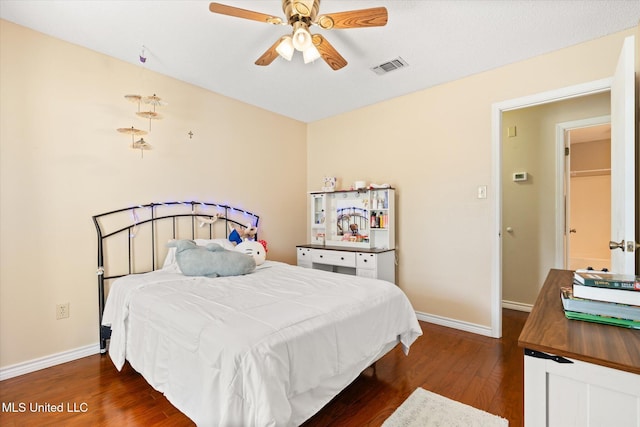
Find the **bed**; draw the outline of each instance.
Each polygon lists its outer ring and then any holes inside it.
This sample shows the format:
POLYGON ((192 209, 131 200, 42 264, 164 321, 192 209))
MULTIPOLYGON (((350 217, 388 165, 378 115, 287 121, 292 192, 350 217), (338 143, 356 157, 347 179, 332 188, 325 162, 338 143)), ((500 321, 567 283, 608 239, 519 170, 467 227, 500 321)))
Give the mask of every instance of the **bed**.
POLYGON ((248 211, 214 203, 172 202, 135 206, 94 216, 98 237, 98 274, 101 348, 108 353, 117 369, 121 369, 126 361, 175 406, 200 426, 298 426, 318 411, 368 367, 398 344, 407 353, 411 345, 422 333, 411 305, 402 291, 390 282, 305 268, 268 260, 248 275, 211 278, 186 276, 181 273, 174 256, 165 246, 168 239, 189 238, 202 245, 212 242, 227 245, 229 230, 235 227, 258 226, 259 217, 248 211), (124 273, 111 273, 111 261, 125 261, 124 273))

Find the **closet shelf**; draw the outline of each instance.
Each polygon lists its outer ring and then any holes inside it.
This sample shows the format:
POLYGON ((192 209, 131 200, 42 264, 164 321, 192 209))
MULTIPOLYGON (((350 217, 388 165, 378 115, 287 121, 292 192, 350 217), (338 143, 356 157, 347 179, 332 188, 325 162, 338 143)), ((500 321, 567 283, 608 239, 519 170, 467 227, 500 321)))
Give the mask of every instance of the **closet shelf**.
POLYGON ((571 171, 571 176, 574 177, 598 176, 606 175, 610 175, 611 173, 611 169, 609 168, 603 168, 605 169, 601 169, 581 170, 571 171))

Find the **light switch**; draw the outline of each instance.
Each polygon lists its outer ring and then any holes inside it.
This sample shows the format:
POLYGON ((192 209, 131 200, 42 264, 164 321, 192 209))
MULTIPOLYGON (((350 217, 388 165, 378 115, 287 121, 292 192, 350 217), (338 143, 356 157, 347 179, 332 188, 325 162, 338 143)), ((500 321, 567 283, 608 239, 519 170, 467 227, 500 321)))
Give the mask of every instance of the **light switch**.
POLYGON ((513 126, 509 126, 507 129, 507 136, 510 137, 515 137, 516 135, 516 127, 515 125, 513 126))
POLYGON ((485 185, 480 185, 482 186, 478 186, 477 194, 477 198, 480 199, 486 199, 487 197, 487 186, 485 185))

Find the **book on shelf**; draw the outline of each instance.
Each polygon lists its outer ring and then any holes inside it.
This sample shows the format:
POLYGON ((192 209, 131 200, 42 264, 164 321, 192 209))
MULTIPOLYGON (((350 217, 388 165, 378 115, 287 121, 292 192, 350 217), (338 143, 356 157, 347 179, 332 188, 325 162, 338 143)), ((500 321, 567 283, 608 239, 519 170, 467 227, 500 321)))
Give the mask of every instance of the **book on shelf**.
POLYGON ((636 306, 640 306, 640 292, 621 289, 584 285, 574 280, 573 285, 573 295, 579 298, 623 304, 636 306))
POLYGON ((578 282, 582 285, 624 290, 635 291, 640 291, 640 276, 590 270, 577 270, 574 274, 574 281, 578 282))
POLYGON ((572 287, 561 287, 561 298, 564 310, 567 311, 576 312, 594 315, 606 316, 636 321, 640 321, 640 306, 631 305, 602 301, 580 298, 574 296, 572 287))
POLYGON ((640 329, 640 321, 636 321, 611 317, 595 315, 577 312, 569 311, 565 311, 565 315, 568 319, 575 320, 580 320, 589 322, 598 323, 616 326, 636 329, 640 329))

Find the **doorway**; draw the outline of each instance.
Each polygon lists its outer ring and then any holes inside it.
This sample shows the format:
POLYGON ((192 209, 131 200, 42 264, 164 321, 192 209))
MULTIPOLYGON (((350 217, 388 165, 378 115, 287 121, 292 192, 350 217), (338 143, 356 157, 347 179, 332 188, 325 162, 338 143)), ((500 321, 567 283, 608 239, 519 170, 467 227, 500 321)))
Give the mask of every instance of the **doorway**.
POLYGON ((608 241, 611 225, 611 128, 609 115, 576 122, 566 122, 558 125, 558 133, 562 135, 562 141, 558 141, 562 146, 565 152, 564 184, 566 205, 565 212, 565 225, 562 235, 564 242, 563 268, 573 270, 588 268, 611 270, 610 250, 604 242, 608 241))
MULTIPOLYGON (((565 218, 565 190, 570 190, 569 181, 565 177, 565 165, 573 156, 565 156, 563 138, 575 130, 574 140, 580 135, 576 128, 591 124, 588 118, 608 116, 611 104, 608 90, 597 94, 593 94, 502 112, 503 129, 502 160, 502 240, 502 307, 530 312, 550 268, 565 268, 565 246, 571 239, 563 239, 567 222, 565 218), (558 126, 563 130, 558 141, 558 126)), ((580 226, 581 236, 586 234, 587 226, 580 226)), ((575 143, 575 149, 585 147, 585 143, 575 143)), ((578 153, 576 160, 582 158, 578 153)), ((581 213, 576 209, 574 213, 581 213)))
MULTIPOLYGON (((495 172, 492 179, 492 188, 497 196, 493 210, 493 229, 496 235, 492 249, 492 263, 491 309, 492 337, 502 337, 502 302, 503 280, 502 268, 503 254, 503 162, 502 151, 504 143, 503 138, 503 113, 510 111, 564 100, 580 98, 588 95, 606 92, 611 93, 611 170, 614 172, 611 177, 612 198, 611 207, 611 238, 610 242, 612 270, 630 274, 637 273, 636 260, 640 244, 636 243, 636 224, 638 216, 636 201, 636 142, 635 92, 634 57, 636 53, 634 36, 630 36, 624 40, 614 76, 610 78, 494 104, 492 108, 492 159, 495 172)), ((555 187, 547 190, 558 194, 563 194, 563 179, 558 179, 555 187)), ((556 170, 563 166, 565 160, 563 156, 556 156, 556 170)), ((564 252, 562 245, 558 247, 556 239, 555 254, 564 252)), ((554 210, 564 212, 564 204, 558 204, 554 210)))
MULTIPOLYGON (((491 291, 492 297, 491 332, 492 336, 498 338, 502 336, 502 318, 501 314, 503 305, 502 297, 503 293, 503 235, 507 232, 502 228, 506 226, 503 221, 503 178, 504 170, 502 149, 506 142, 506 137, 503 132, 504 127, 503 118, 503 113, 571 99, 609 92, 611 88, 611 79, 600 80, 503 102, 494 104, 492 108, 492 136, 493 142, 492 158, 497 172, 492 177, 492 187, 498 196, 495 201, 492 227, 495 231, 497 238, 492 248, 492 287, 491 291)), ((558 179, 555 184, 561 188, 556 190, 554 194, 562 193, 563 179, 558 179)), ((563 243, 560 241, 560 246, 553 250, 555 254, 563 252, 563 243)), ((555 212, 564 211, 562 204, 555 206, 555 212)), ((564 155, 559 160, 556 155, 556 165, 560 162, 564 162, 564 155)), ((564 217, 560 223, 564 228, 564 217)), ((557 119, 554 124, 563 121, 557 119)), ((562 263, 556 267, 562 269, 562 263)))

